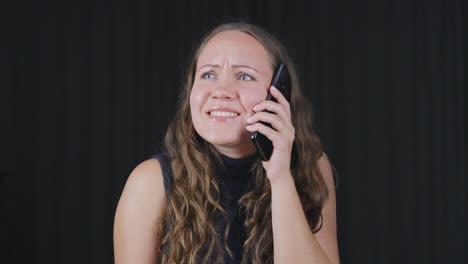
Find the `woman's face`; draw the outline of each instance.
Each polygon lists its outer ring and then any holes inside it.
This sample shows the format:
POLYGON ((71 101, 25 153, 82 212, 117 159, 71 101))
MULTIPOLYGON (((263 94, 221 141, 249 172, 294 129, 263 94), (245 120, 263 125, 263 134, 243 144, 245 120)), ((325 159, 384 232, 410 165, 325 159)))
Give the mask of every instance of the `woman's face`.
POLYGON ((217 34, 208 42, 201 52, 198 59, 194 81, 190 96, 190 104, 192 120, 195 128, 199 135, 214 146, 219 152, 230 157, 239 158, 255 153, 255 148, 250 139, 250 132, 246 131, 247 120, 253 113, 252 107, 266 98, 273 72, 270 56, 264 47, 253 37, 245 33, 237 31, 226 31, 217 34))

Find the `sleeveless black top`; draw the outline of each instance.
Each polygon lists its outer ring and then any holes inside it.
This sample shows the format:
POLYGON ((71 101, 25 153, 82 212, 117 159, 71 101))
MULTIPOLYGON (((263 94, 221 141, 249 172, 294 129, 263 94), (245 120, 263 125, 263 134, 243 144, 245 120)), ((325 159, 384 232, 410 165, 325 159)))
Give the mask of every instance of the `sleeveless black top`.
MULTIPOLYGON (((246 216, 239 210, 238 202, 241 196, 249 190, 250 184, 253 177, 251 169, 258 155, 254 155, 240 159, 234 159, 221 154, 224 169, 217 168, 214 175, 217 179, 221 190, 221 202, 227 213, 228 220, 230 224, 230 228, 227 239, 225 242, 233 254, 233 258, 231 258, 226 250, 224 256, 224 263, 240 263, 242 258, 242 250, 243 244, 246 238, 246 234, 243 225, 246 216)), ((166 196, 169 199, 173 183, 173 175, 171 170, 169 161, 165 155, 155 155, 151 157, 159 160, 162 170, 166 196)), ((216 225, 216 229, 223 239, 227 224, 222 217, 216 225)))

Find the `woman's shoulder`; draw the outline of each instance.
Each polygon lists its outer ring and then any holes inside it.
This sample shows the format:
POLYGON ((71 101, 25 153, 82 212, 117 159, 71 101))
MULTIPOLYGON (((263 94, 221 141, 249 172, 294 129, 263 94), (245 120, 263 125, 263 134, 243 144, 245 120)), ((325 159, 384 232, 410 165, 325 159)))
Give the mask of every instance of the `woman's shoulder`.
POLYGON ((149 184, 149 185, 154 187, 156 186, 160 187, 164 187, 166 178, 170 178, 168 174, 172 174, 169 160, 168 156, 162 153, 161 154, 157 153, 152 155, 146 160, 137 165, 128 178, 127 182, 133 183, 138 187, 144 187, 149 184))
POLYGON ((159 228, 162 224, 167 206, 160 161, 152 158, 142 162, 133 170, 128 178, 117 206, 114 222, 114 248, 116 260, 130 263, 137 259, 137 262, 144 262, 155 258, 154 248, 158 245, 159 228))
POLYGON ((136 188, 152 188, 147 186, 148 185, 154 188, 160 186, 161 186, 163 174, 162 167, 162 161, 158 159, 153 158, 149 158, 136 166, 128 178, 127 183, 136 188))
POLYGON ((128 178, 121 196, 121 200, 125 198, 131 202, 139 202, 141 205, 147 202, 153 204, 156 202, 165 200, 165 195, 162 166, 160 161, 154 158, 150 158, 142 162, 135 167, 128 178))
POLYGON ((165 187, 166 197, 169 199, 173 183, 173 175, 170 163, 170 161, 169 157, 165 154, 155 154, 151 156, 151 159, 157 160, 158 161, 160 166, 160 170, 162 174, 164 189, 165 187))

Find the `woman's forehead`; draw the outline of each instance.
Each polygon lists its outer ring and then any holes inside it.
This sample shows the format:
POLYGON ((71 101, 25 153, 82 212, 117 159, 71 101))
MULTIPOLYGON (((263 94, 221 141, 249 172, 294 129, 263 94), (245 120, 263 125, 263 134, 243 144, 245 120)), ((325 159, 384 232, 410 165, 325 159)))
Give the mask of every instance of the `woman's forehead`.
POLYGON ((211 64, 222 65, 227 59, 232 64, 248 65, 254 67, 258 67, 262 68, 267 67, 271 67, 271 58, 267 51, 259 41, 249 34, 239 31, 225 31, 217 34, 208 41, 201 51, 197 61, 197 68, 203 64, 211 64))

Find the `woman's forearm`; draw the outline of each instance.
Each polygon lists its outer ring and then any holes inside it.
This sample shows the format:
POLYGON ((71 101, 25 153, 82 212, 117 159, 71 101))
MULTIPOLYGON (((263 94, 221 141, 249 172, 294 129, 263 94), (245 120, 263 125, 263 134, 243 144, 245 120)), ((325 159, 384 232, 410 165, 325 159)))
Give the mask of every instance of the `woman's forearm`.
POLYGON ((273 231, 274 253, 274 263, 331 263, 315 238, 307 222, 292 176, 290 175, 287 177, 282 177, 281 181, 271 182, 272 194, 272 221, 273 231))

